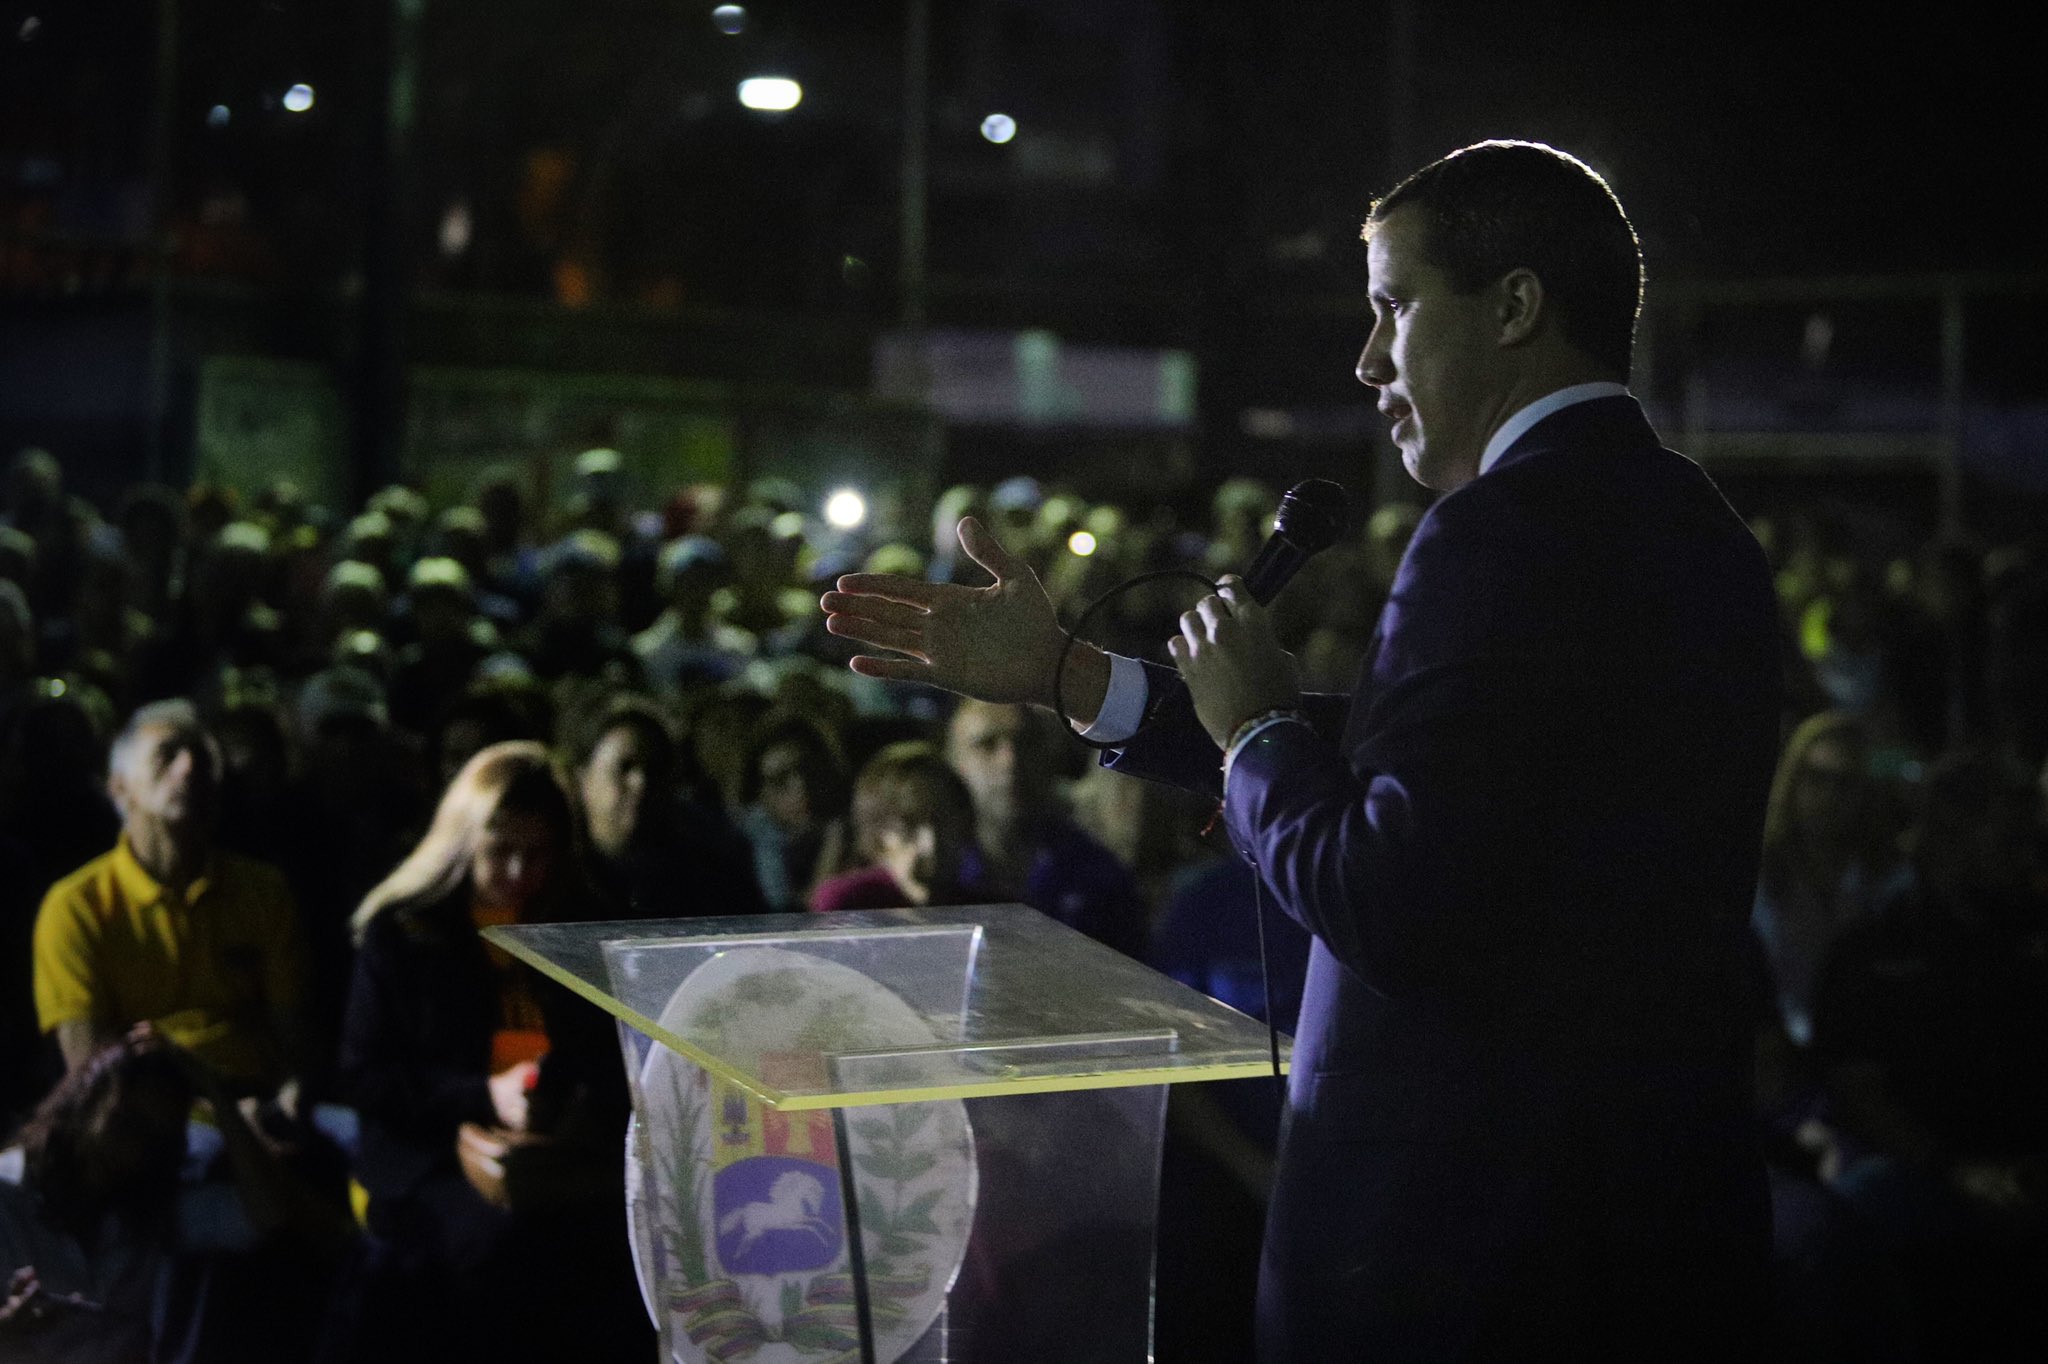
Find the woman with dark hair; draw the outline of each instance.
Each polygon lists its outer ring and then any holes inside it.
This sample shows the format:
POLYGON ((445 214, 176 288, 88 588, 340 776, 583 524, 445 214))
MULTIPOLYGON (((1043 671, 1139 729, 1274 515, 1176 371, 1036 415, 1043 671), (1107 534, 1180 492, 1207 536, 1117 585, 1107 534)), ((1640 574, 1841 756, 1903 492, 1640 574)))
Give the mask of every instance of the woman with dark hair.
POLYGON ((355 1238, 345 1212, 292 1174, 204 1066, 143 1024, 67 1073, 24 1126, 16 1146, 0 1153, 0 1274, 9 1280, 8 1300, 0 1310, 0 1359, 142 1362, 166 1357, 174 1347, 202 1358, 240 1358, 258 1346, 278 1359, 304 1356, 321 1317, 332 1272, 355 1238), (188 1182, 188 1121, 196 1098, 220 1135, 227 1180, 188 1182), (212 1275, 219 1256, 240 1257, 230 1277, 212 1275), (264 1271, 253 1277, 247 1266, 261 1261, 264 1271))
POLYGON ((23 1128, 17 1147, 0 1155, 0 1271, 11 1277, 9 1305, 0 1316, 0 1358, 146 1361, 153 1356, 156 1332, 152 1304, 175 1247, 175 1215, 192 1087, 170 1056, 123 1041, 105 1047, 64 1078, 23 1128))
POLYGON ((851 807, 857 868, 819 882, 809 898, 809 908, 819 911, 981 903, 1007 896, 963 885, 964 858, 975 840, 976 818, 972 794, 935 743, 909 739, 888 746, 864 765, 855 783, 851 807))
POLYGON ((849 852, 845 820, 850 794, 847 770, 837 744, 819 727, 799 715, 785 713, 767 716, 751 738, 743 771, 741 828, 752 845, 757 876, 771 911, 803 910, 815 884, 842 871, 849 852))
POLYGON ((420 845, 365 899, 353 922, 359 946, 340 1048, 341 1085, 363 1118, 358 1178, 369 1194, 368 1224, 378 1250, 360 1314, 369 1357, 515 1359, 631 1356, 652 1346, 627 1257, 621 1181, 622 1142, 628 1106, 618 1045, 607 1016, 479 937, 488 925, 610 917, 585 871, 572 799, 542 744, 509 741, 486 747, 469 760, 450 784, 420 845))
POLYGON ((597 707, 579 710, 565 730, 560 748, 571 770, 594 880, 621 910, 633 917, 666 918, 753 914, 766 911, 748 843, 722 812, 688 799, 678 787, 679 748, 665 716, 651 700, 626 692, 597 707))

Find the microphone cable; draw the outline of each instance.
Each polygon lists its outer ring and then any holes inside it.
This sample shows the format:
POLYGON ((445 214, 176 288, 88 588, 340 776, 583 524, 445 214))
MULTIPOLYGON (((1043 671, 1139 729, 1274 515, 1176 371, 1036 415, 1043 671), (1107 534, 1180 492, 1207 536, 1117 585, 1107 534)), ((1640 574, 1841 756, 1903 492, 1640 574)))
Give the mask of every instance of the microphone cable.
MULTIPOLYGON (((1138 730, 1117 740, 1099 740, 1083 737, 1063 704, 1063 680, 1067 659, 1089 621, 1107 603, 1132 588, 1153 581, 1175 578, 1190 580, 1205 587, 1211 595, 1220 591, 1220 585, 1189 569, 1163 569, 1137 574, 1108 589, 1087 606, 1071 628, 1063 627, 1064 641, 1053 679, 1052 707, 1069 733, 1081 743, 1100 752, 1123 748, 1145 731, 1146 723, 1142 718, 1138 730)), ((1253 872, 1254 923, 1258 950, 1263 1013, 1268 1036, 1271 1070, 1282 1109, 1286 1101, 1286 1080, 1281 1071, 1277 1025, 1275 1021, 1263 903, 1263 877, 1255 858, 1243 853, 1253 872)), ((1205 836, 1221 818, 1221 803, 1201 832, 1205 836)))
POLYGON ((1132 734, 1113 741, 1093 740, 1081 736, 1072 716, 1065 709, 1063 703, 1063 680, 1068 658, 1086 625, 1103 606, 1130 589, 1149 582, 1173 578, 1190 580, 1203 586, 1209 595, 1220 592, 1220 585, 1189 569, 1163 569, 1137 574, 1108 589, 1085 608, 1072 628, 1063 627, 1064 643, 1056 664, 1052 692, 1052 706, 1056 714, 1081 743, 1099 751, 1122 748, 1144 731, 1144 723, 1132 734))

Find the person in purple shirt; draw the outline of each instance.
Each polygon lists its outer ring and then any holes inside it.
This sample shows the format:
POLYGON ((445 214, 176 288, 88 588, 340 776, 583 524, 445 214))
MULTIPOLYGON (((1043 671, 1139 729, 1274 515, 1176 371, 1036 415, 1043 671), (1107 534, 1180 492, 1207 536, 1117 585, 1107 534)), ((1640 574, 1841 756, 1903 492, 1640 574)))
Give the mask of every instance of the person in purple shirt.
POLYGON ((1075 825, 1058 801, 1056 731, 1046 715, 1021 705, 999 705, 967 700, 958 707, 947 728, 946 756, 972 793, 976 818, 976 843, 963 854, 961 883, 991 900, 1015 898, 1131 957, 1144 956, 1149 918, 1132 872, 1114 854, 1075 825))

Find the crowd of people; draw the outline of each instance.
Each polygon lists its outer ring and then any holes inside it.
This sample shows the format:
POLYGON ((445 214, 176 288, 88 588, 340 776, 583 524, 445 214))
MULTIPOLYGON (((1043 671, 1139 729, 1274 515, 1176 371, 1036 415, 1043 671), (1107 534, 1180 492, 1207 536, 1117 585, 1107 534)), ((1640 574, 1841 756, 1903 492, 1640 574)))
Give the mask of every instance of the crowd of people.
MULTIPOLYGON (((977 583, 952 529, 971 514, 1035 569, 1068 620, 1126 578, 1165 568, 1211 577, 1248 563, 1270 524, 1277 490, 1230 479, 1198 521, 1167 508, 1105 506, 1025 477, 949 489, 932 507, 929 544, 832 532, 788 483, 688 487, 635 506, 614 451, 585 451, 560 505, 537 505, 516 466, 484 477, 460 506, 393 485, 342 517, 289 488, 137 487, 106 509, 66 492, 60 461, 34 448, 10 464, 0 525, 0 1104, 15 1142, 0 1157, 0 1268, 13 1276, 0 1325, 8 1359, 649 1358, 654 1346, 627 1255, 620 1164, 628 1091, 609 1019, 483 942, 485 925, 1021 901, 1288 1031, 1308 939, 1269 911, 1262 957, 1249 869, 1204 834, 1214 805, 1103 770, 1047 710, 970 702, 852 674, 816 603, 838 573, 861 568, 977 583)), ((1800 1359, 1952 1359, 2037 1309, 2026 1285, 2044 1263, 2048 1093, 2031 1047, 2048 1039, 2048 544, 1933 543, 1911 555, 1876 554, 1809 519, 1756 515, 1783 605, 1784 739, 1756 900, 1758 1131, 1772 1157, 1784 1339, 1800 1359)), ((1278 1115, 1271 1086, 1220 1084, 1175 1092, 1159 1241, 1159 1358, 1247 1359, 1259 1213, 1278 1115)), ((1418 511, 1394 502, 1304 571, 1273 609, 1310 689, 1348 691, 1418 511)), ((1193 593, 1164 574, 1106 601, 1089 633, 1108 648, 1155 655, 1193 593)))

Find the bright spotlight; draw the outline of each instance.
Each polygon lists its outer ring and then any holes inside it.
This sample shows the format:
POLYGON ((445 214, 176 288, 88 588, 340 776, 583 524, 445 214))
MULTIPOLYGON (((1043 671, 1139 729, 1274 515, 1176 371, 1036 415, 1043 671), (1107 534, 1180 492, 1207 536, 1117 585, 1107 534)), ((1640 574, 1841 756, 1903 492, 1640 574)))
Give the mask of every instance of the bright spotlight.
POLYGON ((229 107, 223 104, 217 104, 211 108, 207 116, 207 126, 216 129, 227 127, 231 120, 231 111, 229 107))
POLYGON ((738 88, 739 101, 747 108, 762 111, 780 112, 794 109, 802 99, 802 89, 796 81, 782 77, 754 77, 741 82, 738 88))
POLYGON ((309 84, 299 83, 291 86, 285 93, 282 99, 282 105, 288 112, 299 113, 309 110, 315 102, 315 91, 309 84))
POLYGON ((473 232, 473 216, 467 202, 458 200, 448 206, 442 218, 439 231, 439 243, 443 254, 451 257, 461 255, 471 243, 473 232))
POLYGON ((1003 144, 1013 140, 1017 130, 1016 121, 1010 116, 1003 113, 991 113, 981 123, 980 130, 983 137, 988 141, 995 144, 1003 144))
POLYGON ((863 524, 867 514, 867 505, 860 494, 850 489, 842 489, 832 494, 825 503, 824 515, 828 523, 838 529, 849 530, 863 524))
POLYGON ((1068 550, 1077 556, 1084 557, 1092 555, 1097 547, 1097 539, 1093 534, 1085 530, 1077 530, 1070 535, 1067 542, 1068 550))
POLYGON ((711 13, 712 22, 722 34, 737 35, 744 30, 747 20, 747 12, 743 6, 732 4, 722 4, 714 8, 711 13))

